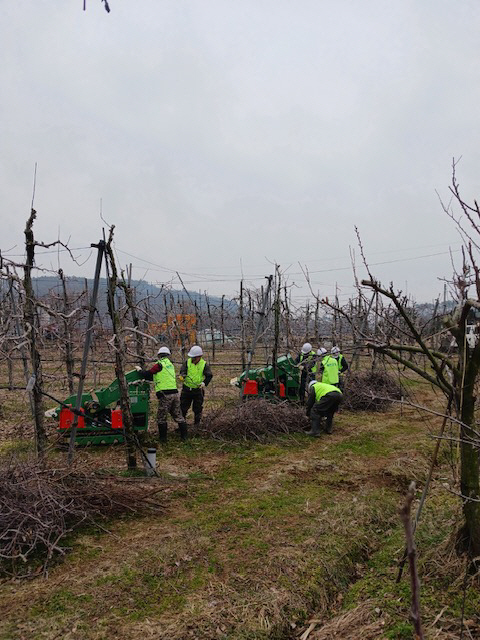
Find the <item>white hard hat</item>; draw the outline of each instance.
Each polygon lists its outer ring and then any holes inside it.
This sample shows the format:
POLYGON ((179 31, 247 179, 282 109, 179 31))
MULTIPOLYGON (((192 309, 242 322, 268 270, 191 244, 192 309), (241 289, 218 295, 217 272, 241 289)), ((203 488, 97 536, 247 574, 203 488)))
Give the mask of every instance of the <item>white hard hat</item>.
POLYGON ((171 352, 169 348, 165 346, 161 346, 163 347, 160 347, 157 353, 157 355, 165 354, 167 355, 171 355, 171 352))
POLYGON ((333 346, 331 349, 331 353, 334 354, 339 354, 340 352, 340 350, 338 346, 333 346))
POLYGON ((317 350, 317 355, 320 356, 325 355, 327 353, 327 349, 326 349, 322 347, 317 350))
POLYGON ((314 384, 316 384, 317 381, 316 380, 311 380, 313 381, 310 381, 308 386, 309 390, 314 384))
POLYGON ((201 347, 197 345, 193 345, 187 355, 191 358, 197 357, 203 355, 203 351, 201 347))
POLYGON ((301 349, 301 351, 303 354, 307 354, 308 353, 312 350, 312 346, 310 343, 306 342, 307 343, 304 343, 301 349))

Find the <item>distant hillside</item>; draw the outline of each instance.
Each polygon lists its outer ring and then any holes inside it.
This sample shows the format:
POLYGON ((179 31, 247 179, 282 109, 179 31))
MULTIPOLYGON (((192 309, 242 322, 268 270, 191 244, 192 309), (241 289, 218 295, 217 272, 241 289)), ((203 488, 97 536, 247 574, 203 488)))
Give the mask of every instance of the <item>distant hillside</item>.
MULTIPOLYGON (((137 300, 149 296, 153 299, 163 304, 163 298, 165 294, 169 302, 172 295, 175 301, 180 300, 191 301, 197 304, 199 311, 208 309, 205 295, 198 292, 189 291, 187 295, 184 290, 165 289, 142 280, 133 280, 131 286, 136 290, 137 300)), ((47 295, 51 292, 58 295, 62 293, 61 283, 59 278, 54 276, 44 276, 33 278, 33 286, 37 297, 41 298, 47 295)), ((90 293, 93 288, 93 280, 84 278, 72 277, 66 277, 67 289, 68 293, 72 296, 78 295, 87 288, 90 293)), ((224 298, 224 307, 225 311, 236 312, 237 304, 232 300, 224 298)), ((106 278, 100 278, 99 289, 99 298, 105 297, 107 289, 107 282, 106 278)), ((209 302, 211 306, 219 308, 221 305, 221 298, 216 296, 209 296, 209 302)), ((99 299, 99 307, 103 306, 99 299)))

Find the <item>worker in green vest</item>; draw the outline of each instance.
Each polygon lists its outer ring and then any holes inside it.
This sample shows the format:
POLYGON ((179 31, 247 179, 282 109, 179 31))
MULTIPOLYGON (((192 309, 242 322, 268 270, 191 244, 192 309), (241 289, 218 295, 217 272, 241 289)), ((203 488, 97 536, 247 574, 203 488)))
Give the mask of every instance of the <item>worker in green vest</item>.
POLYGON ((342 391, 344 386, 344 381, 343 374, 347 371, 349 367, 347 362, 344 356, 340 351, 339 346, 333 346, 331 349, 331 353, 332 357, 336 359, 338 363, 338 367, 339 379, 338 386, 342 391))
POLYGON ((328 352, 324 347, 320 347, 317 351, 317 366, 316 368, 319 373, 321 370, 321 364, 323 359, 328 352))
POLYGON ((304 404, 306 388, 309 381, 315 378, 316 370, 317 372, 316 353, 309 342, 307 342, 302 345, 301 350, 295 361, 300 371, 300 381, 299 396, 301 404, 304 404))
POLYGON ((306 434, 317 438, 321 435, 323 423, 325 418, 324 430, 327 434, 331 434, 333 429, 333 417, 339 406, 343 398, 342 393, 336 386, 321 382, 311 381, 309 385, 309 392, 306 407, 306 413, 311 421, 311 429, 306 434))
POLYGON ((203 349, 199 346, 194 344, 188 353, 188 360, 181 366, 179 378, 183 383, 180 399, 180 404, 182 413, 185 419, 189 410, 191 405, 193 405, 194 421, 194 425, 198 426, 201 420, 203 408, 205 388, 207 387, 213 377, 213 375, 210 367, 203 358, 203 349))
POLYGON ((333 385, 338 387, 339 381, 339 373, 338 360, 330 354, 326 354, 323 358, 321 362, 320 369, 322 376, 321 380, 323 383, 333 385))
POLYGON ((167 439, 168 424, 167 421, 168 413, 177 422, 181 439, 186 440, 188 435, 187 424, 181 410, 174 365, 171 361, 171 353, 169 347, 163 346, 158 350, 156 363, 147 371, 140 370, 139 374, 142 379, 153 380, 155 392, 158 399, 157 422, 159 437, 160 442, 166 443, 167 439))

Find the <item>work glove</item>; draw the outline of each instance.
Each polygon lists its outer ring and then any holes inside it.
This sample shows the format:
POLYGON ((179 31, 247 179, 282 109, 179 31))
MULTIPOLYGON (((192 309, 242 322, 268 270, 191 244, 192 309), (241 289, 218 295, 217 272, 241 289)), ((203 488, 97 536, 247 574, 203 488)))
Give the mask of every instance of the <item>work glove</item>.
POLYGON ((136 372, 137 371, 142 371, 142 367, 137 365, 135 367, 136 372))
POLYGON ((203 381, 200 385, 200 387, 203 391, 204 390, 206 385, 205 384, 203 381))
POLYGON ((183 382, 184 380, 184 376, 180 375, 179 374, 178 378, 180 382, 183 382))
POLYGON ((304 366, 302 365, 301 364, 298 368, 301 373, 304 369, 304 366))

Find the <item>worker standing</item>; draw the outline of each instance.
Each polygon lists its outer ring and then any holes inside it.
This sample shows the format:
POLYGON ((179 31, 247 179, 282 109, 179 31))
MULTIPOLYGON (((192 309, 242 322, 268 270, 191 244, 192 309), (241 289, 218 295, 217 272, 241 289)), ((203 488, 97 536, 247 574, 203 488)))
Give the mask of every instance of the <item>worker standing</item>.
POLYGON ((176 375, 174 366, 170 359, 171 353, 169 347, 163 346, 159 348, 157 355, 158 358, 155 364, 147 371, 140 370, 139 374, 142 379, 153 380, 156 394, 158 399, 157 422, 159 437, 160 442, 166 443, 168 427, 167 421, 168 413, 177 422, 181 439, 186 440, 188 435, 187 424, 180 408, 180 402, 176 379, 176 375))
POLYGON ((338 386, 342 391, 344 386, 344 381, 343 374, 347 371, 349 367, 347 362, 344 356, 340 351, 339 346, 333 346, 331 349, 331 353, 332 357, 336 359, 338 363, 338 369, 339 379, 338 386))
POLYGON ((317 359, 316 357, 317 363, 317 371, 320 372, 322 371, 322 361, 325 356, 328 352, 324 347, 320 347, 317 351, 317 359))
POLYGON ((315 378, 315 374, 317 370, 316 361, 316 352, 312 349, 312 345, 307 342, 303 344, 300 352, 295 361, 299 368, 301 374, 300 377, 300 384, 299 395, 301 404, 304 404, 306 388, 308 382, 315 378))
POLYGON ((203 408, 205 388, 207 387, 213 377, 213 375, 210 367, 203 358, 203 349, 199 346, 194 344, 188 353, 188 359, 182 366, 180 370, 180 380, 183 380, 183 385, 180 397, 180 404, 182 413, 185 420, 191 405, 193 405, 194 421, 194 425, 198 426, 201 420, 203 408))
POLYGON ((325 418, 325 432, 331 435, 333 428, 333 417, 339 406, 343 397, 342 392, 335 386, 321 382, 311 381, 309 384, 309 392, 306 407, 306 415, 311 419, 311 429, 305 434, 315 437, 319 437, 322 432, 322 419, 325 418))
POLYGON ((339 365, 338 360, 331 355, 327 353, 323 358, 321 362, 320 369, 322 376, 321 381, 326 384, 333 385, 338 387, 339 381, 339 365))

